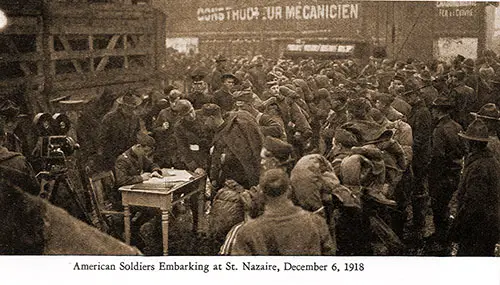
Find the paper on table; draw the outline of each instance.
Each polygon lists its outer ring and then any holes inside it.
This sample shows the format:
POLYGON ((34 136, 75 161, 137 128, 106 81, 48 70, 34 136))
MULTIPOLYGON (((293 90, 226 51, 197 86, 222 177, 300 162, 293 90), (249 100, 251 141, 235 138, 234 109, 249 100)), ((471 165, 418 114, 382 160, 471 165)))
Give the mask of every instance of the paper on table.
POLYGON ((190 181, 193 176, 189 172, 185 170, 169 169, 162 169, 163 178, 152 178, 144 182, 148 182, 154 184, 178 182, 185 182, 190 181))
POLYGON ((131 189, 152 189, 156 190, 165 189, 169 189, 173 187, 178 183, 190 181, 193 176, 186 170, 166 169, 162 169, 163 178, 153 177, 139 184, 134 185, 131 189))

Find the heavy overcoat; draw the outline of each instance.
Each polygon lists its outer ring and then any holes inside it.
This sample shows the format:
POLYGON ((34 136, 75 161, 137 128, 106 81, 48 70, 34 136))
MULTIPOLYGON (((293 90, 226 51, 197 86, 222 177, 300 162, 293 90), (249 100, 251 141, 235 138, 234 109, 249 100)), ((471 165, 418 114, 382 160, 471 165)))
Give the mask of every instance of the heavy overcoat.
POLYGON ((105 115, 102 121, 99 139, 99 146, 102 151, 105 166, 110 169, 113 167, 115 159, 121 154, 136 143, 137 139, 137 134, 140 129, 140 118, 134 114, 124 114, 121 108, 118 109, 110 112, 105 115))
POLYGON ((469 154, 465 160, 465 165, 459 186, 458 198, 459 206, 454 231, 455 240, 460 243, 473 240, 485 242, 494 243, 498 241, 500 237, 500 214, 499 210, 500 196, 500 163, 496 160, 491 152, 488 149, 469 154))
POLYGON ((225 182, 220 179, 232 179, 246 187, 258 185, 260 173, 260 154, 262 147, 262 135, 258 126, 255 120, 248 112, 242 111, 231 113, 214 137, 213 142, 214 147, 211 159, 210 175, 211 181, 216 181, 219 186, 225 182), (238 172, 238 168, 242 169, 243 173, 238 172))

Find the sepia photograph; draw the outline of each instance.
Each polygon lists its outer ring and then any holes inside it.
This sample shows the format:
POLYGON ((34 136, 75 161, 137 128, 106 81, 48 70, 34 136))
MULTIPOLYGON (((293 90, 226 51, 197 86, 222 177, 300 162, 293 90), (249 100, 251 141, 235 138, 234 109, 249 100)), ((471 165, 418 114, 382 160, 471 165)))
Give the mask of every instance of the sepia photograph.
POLYGON ((466 257, 493 257, 488 261, 499 265, 500 245, 500 2, 476 1, 212 0, 0 0, 0 210, 0 258, 51 256, 89 259, 69 261, 64 271, 207 271, 212 270, 277 271, 336 271, 361 273, 371 267, 352 258, 347 263, 310 257, 386 257, 388 263, 403 257, 440 257, 442 263, 466 257), (298 257, 277 263, 262 256, 298 257), (258 259, 223 259, 219 256, 262 257, 258 259), (106 256, 126 258, 106 263, 106 256))

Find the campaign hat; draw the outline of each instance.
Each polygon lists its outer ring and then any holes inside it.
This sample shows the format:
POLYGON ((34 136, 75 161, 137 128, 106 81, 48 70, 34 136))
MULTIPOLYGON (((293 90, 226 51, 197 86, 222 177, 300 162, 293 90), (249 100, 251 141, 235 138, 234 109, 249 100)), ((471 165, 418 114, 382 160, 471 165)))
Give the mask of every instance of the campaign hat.
POLYGON ((449 109, 454 107, 454 104, 449 98, 445 97, 437 97, 432 103, 430 107, 432 108, 449 109))
POLYGON ((461 132, 457 135, 468 140, 487 142, 489 141, 489 131, 487 126, 485 122, 481 120, 477 119, 470 124, 465 132, 461 132))
POLYGON ((500 120, 500 112, 497 107, 496 104, 492 103, 488 103, 484 105, 483 105, 477 113, 475 112, 474 112, 469 113, 477 118, 493 120, 500 120))
POLYGON ((117 103, 121 105, 135 106, 139 106, 142 102, 142 99, 138 96, 136 95, 136 91, 131 89, 128 89, 125 93, 116 100, 117 103))

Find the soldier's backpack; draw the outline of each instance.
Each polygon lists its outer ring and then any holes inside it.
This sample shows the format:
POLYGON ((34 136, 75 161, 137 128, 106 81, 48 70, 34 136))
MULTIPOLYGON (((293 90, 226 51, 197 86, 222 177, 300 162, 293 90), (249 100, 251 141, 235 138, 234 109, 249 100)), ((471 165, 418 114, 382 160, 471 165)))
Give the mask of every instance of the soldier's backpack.
POLYGON ((210 214, 210 235, 216 239, 223 240, 232 227, 240 222, 244 221, 244 208, 241 195, 245 190, 243 187, 233 180, 227 180, 223 188, 219 190, 214 198, 210 214))

